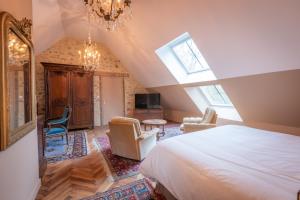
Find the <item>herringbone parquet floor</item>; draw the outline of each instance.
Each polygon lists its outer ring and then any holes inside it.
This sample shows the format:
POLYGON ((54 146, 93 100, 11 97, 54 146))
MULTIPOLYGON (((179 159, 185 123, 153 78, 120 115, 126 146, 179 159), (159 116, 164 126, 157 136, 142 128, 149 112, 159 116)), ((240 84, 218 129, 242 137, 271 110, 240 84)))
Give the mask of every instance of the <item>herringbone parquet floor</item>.
POLYGON ((95 194, 97 192, 101 192, 105 191, 110 188, 125 184, 135 180, 141 178, 140 176, 134 177, 129 178, 121 181, 122 182, 114 183, 109 177, 109 173, 105 166, 106 166, 105 161, 101 154, 94 143, 94 138, 100 135, 105 133, 105 128, 98 128, 87 132, 88 138, 88 142, 89 152, 87 156, 77 159, 71 160, 67 160, 52 164, 48 164, 44 177, 42 179, 42 185, 36 199, 39 200, 69 200, 78 199, 95 194))

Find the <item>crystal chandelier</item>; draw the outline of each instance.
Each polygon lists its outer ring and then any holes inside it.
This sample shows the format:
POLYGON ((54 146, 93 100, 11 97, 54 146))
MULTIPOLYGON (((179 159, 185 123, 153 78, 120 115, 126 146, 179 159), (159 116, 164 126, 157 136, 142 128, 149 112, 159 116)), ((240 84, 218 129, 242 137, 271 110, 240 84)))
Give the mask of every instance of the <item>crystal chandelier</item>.
POLYGON ((10 30, 9 29, 8 40, 8 52, 9 50, 8 57, 8 63, 11 65, 24 65, 24 64, 29 62, 28 57, 29 59, 29 49, 27 45, 22 41, 10 30))
POLYGON ((98 65, 99 67, 100 57, 100 53, 98 52, 98 48, 96 43, 94 42, 92 42, 90 24, 90 20, 89 18, 88 39, 88 40, 84 42, 83 49, 78 51, 80 60, 83 70, 88 71, 95 71, 97 67, 98 65))
POLYGON ((84 2, 87 8, 89 13, 93 16, 94 21, 98 22, 106 27, 107 30, 112 31, 116 29, 117 27, 121 25, 130 18, 131 18, 131 7, 130 9, 131 0, 84 0, 84 2))

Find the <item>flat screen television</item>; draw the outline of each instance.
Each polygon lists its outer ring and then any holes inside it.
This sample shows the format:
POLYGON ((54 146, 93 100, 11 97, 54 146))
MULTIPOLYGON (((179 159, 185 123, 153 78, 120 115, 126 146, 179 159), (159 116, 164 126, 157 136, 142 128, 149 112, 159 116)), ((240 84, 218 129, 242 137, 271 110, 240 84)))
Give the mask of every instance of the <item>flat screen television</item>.
POLYGON ((160 101, 160 94, 158 93, 151 93, 149 94, 135 94, 135 108, 140 109, 146 109, 161 108, 160 101))

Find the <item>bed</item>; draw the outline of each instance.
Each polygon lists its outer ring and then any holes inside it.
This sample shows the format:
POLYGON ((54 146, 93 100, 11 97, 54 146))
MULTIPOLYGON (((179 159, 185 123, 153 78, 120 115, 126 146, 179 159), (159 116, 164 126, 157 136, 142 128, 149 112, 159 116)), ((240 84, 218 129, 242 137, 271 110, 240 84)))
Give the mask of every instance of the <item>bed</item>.
POLYGON ((144 175, 155 179, 162 185, 178 200, 205 200, 220 199, 224 200, 231 199, 245 200, 252 199, 285 200, 296 200, 298 191, 300 190, 300 137, 241 126, 229 125, 179 136, 162 141, 158 143, 141 165, 141 171, 144 175))

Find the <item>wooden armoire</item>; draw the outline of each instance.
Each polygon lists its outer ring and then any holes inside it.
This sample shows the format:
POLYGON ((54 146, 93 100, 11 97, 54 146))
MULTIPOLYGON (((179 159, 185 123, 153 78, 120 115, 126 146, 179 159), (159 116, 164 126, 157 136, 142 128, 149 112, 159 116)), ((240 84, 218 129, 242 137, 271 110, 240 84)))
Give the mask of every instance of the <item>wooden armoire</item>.
POLYGON ((76 129, 93 128, 94 119, 93 108, 93 73, 89 72, 83 71, 81 67, 74 65, 70 65, 50 63, 41 63, 44 67, 45 79, 45 114, 46 120, 50 119, 59 118, 62 114, 65 106, 67 105, 71 106, 72 110, 71 116, 69 124, 69 129, 76 129))

